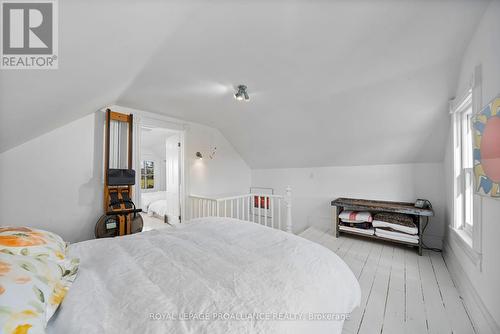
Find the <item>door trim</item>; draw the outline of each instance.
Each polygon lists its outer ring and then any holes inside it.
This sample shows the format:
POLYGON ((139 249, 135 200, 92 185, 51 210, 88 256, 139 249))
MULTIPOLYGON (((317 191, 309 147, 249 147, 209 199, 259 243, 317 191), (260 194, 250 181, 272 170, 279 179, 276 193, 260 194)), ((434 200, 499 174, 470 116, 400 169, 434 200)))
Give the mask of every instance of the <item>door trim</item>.
POLYGON ((181 222, 185 220, 186 205, 186 188, 185 157, 186 127, 184 124, 172 122, 164 119, 159 115, 153 118, 153 117, 138 115, 134 126, 134 167, 136 170, 136 185, 133 194, 134 202, 142 207, 141 199, 140 178, 141 148, 142 149, 141 141, 142 129, 144 127, 153 127, 162 128, 178 132, 179 134, 179 141, 181 145, 179 155, 180 175, 179 177, 180 181, 179 198, 181 222))

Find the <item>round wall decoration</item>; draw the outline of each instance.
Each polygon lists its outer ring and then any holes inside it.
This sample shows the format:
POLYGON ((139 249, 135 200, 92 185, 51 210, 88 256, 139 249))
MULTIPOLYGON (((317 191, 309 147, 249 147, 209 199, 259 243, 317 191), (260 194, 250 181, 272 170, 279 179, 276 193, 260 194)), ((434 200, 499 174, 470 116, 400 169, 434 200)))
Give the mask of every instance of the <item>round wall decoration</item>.
POLYGON ((477 114, 473 117, 473 133, 474 137, 473 144, 475 187, 475 191, 480 194, 493 197, 500 198, 500 97, 497 97, 485 107, 477 114))

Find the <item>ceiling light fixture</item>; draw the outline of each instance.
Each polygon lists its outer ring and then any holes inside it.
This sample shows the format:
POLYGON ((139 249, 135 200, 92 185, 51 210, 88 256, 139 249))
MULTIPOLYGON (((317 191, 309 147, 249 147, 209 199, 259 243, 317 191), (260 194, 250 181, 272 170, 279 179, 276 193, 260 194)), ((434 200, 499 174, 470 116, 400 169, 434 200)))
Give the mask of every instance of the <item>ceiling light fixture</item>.
POLYGON ((238 85, 237 87, 237 91, 234 95, 235 99, 239 101, 249 101, 249 96, 247 92, 247 86, 243 85, 238 85))

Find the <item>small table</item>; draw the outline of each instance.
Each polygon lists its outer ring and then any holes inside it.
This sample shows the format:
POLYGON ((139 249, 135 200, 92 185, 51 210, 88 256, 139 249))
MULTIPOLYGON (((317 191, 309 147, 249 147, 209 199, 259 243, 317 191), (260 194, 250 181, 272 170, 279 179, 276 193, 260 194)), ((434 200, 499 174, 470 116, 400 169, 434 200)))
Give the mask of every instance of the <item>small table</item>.
POLYGON ((381 201, 361 199, 345 198, 337 198, 331 202, 334 211, 333 214, 333 222, 336 233, 336 237, 339 237, 340 232, 344 233, 356 235, 373 239, 377 239, 387 241, 418 247, 418 254, 422 256, 424 217, 427 219, 435 214, 431 208, 418 208, 414 206, 414 203, 403 202, 381 201), (418 222, 418 230, 419 240, 418 245, 407 242, 385 238, 374 235, 368 235, 344 230, 340 231, 339 226, 339 215, 342 210, 350 210, 376 212, 387 212, 408 214, 414 217, 418 222))

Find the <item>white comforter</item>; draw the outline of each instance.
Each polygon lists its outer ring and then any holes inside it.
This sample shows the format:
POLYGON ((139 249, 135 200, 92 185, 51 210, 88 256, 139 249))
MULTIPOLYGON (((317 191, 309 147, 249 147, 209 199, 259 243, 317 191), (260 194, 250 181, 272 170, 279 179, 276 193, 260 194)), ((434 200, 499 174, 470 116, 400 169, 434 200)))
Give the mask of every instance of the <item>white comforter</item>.
POLYGON ((166 191, 159 191, 155 192, 142 192, 141 197, 141 202, 142 208, 146 213, 147 211, 149 206, 152 202, 163 199, 166 199, 166 191))
POLYGON ((70 245, 70 254, 81 259, 78 276, 58 312, 47 328, 48 333, 242 333, 275 333, 340 334, 343 322, 336 320, 307 321, 273 320, 277 317, 310 317, 312 312, 317 317, 329 317, 350 312, 359 304, 360 290, 358 282, 348 267, 337 255, 323 247, 300 237, 251 223, 231 219, 207 218, 186 223, 177 228, 146 232, 120 238, 92 240, 70 245))
POLYGON ((148 207, 148 214, 152 215, 155 214, 158 216, 163 217, 168 214, 167 213, 167 202, 164 198, 163 200, 157 200, 150 203, 148 207))

